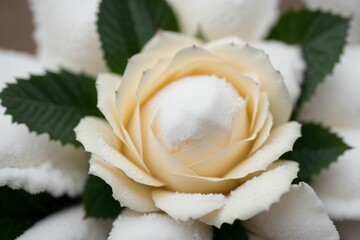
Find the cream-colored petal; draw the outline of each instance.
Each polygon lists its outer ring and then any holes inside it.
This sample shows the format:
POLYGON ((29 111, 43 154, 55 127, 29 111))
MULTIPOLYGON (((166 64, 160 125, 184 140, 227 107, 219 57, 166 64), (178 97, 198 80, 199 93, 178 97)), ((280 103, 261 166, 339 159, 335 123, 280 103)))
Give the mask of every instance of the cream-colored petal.
POLYGON ((236 35, 248 41, 252 41, 264 38, 277 18, 279 7, 279 0, 222 0, 221 1, 215 0, 167 0, 174 10, 178 17, 180 25, 182 31, 188 34, 195 34, 200 31, 206 39, 210 40, 228 36, 229 35, 236 35))
POLYGON ((212 227, 196 221, 191 221, 183 222, 175 220, 166 214, 162 213, 140 214, 126 209, 121 214, 113 223, 113 228, 108 239, 109 240, 182 240, 212 240, 212 227))
POLYGON ((118 88, 121 82, 121 78, 119 75, 108 73, 101 73, 98 77, 96 83, 97 92, 98 96, 98 101, 97 106, 103 114, 117 136, 125 143, 124 137, 119 126, 119 121, 118 116, 116 112, 115 95, 118 88))
POLYGON ((141 142, 141 137, 140 140, 136 132, 132 129, 132 140, 129 134, 126 130, 123 125, 119 120, 116 107, 116 92, 118 88, 121 83, 121 77, 117 75, 108 73, 101 73, 98 78, 96 84, 98 96, 98 102, 97 106, 103 114, 113 130, 116 135, 122 142, 125 146, 124 152, 126 152, 136 164, 140 166, 144 169, 148 171, 145 165, 142 160, 142 155, 141 142), (135 147, 134 142, 136 145, 135 147))
POLYGON ((273 120, 272 115, 268 112, 265 123, 263 125, 261 129, 257 135, 257 137, 251 149, 250 154, 252 154, 262 146, 266 141, 269 137, 271 133, 271 131, 273 124, 273 120))
POLYGON ((120 202, 121 206, 124 206, 139 212, 151 212, 157 210, 151 195, 153 188, 135 182, 126 176, 121 170, 117 169, 99 158, 93 155, 90 161, 90 166, 89 173, 93 175, 97 176, 103 179, 107 184, 111 186, 113 193, 113 198, 120 202))
POLYGON ((332 163, 328 169, 324 169, 319 175, 314 177, 311 184, 317 194, 324 204, 331 218, 337 220, 360 220, 360 177, 359 173, 360 169, 360 129, 345 128, 341 129, 332 129, 343 138, 346 143, 353 148, 338 158, 336 162, 332 163))
POLYGON ((291 150, 295 141, 301 136, 301 125, 296 122, 289 122, 279 126, 272 131, 270 137, 266 141, 261 148, 257 150, 254 154, 249 157, 242 162, 225 175, 226 178, 233 178, 237 179, 242 178, 246 176, 251 173, 259 171, 264 170, 272 163, 278 159, 281 155, 291 150))
MULTIPOLYGON (((151 81, 151 84, 146 85, 150 87, 141 87, 144 91, 144 95, 147 97, 153 95, 163 87, 171 83, 171 82, 190 75, 198 75, 199 73, 193 71, 198 69, 195 69, 210 64, 219 63, 220 59, 218 57, 206 50, 201 47, 194 45, 194 46, 182 49, 177 52, 172 59, 166 60, 162 59, 162 60, 158 62, 158 67, 162 68, 161 75, 157 77, 156 81, 151 81)), ((144 73, 146 78, 147 72, 144 73)), ((201 71, 200 74, 205 74, 201 71)))
POLYGON ((226 205, 222 208, 211 213, 200 219, 205 223, 219 227, 224 223, 232 224, 236 219, 243 220, 247 220, 259 213, 269 209, 269 208, 273 203, 278 202, 281 196, 290 189, 291 183, 296 177, 299 169, 297 162, 285 161, 279 161, 271 165, 270 169, 262 174, 249 180, 230 193, 228 197, 226 205))
POLYGON ((175 174, 169 173, 167 178, 170 183, 167 187, 171 190, 174 191, 190 193, 225 193, 230 191, 240 184, 237 180, 220 178, 214 177, 205 177, 193 175, 179 174, 175 174))
POLYGON ((269 103, 267 94, 265 92, 261 92, 260 97, 259 95, 259 100, 257 108, 255 119, 252 120, 251 127, 250 126, 252 135, 253 134, 257 134, 263 126, 265 121, 266 121, 269 111, 269 107, 270 103, 269 103))
POLYGON ((133 163, 118 151, 118 145, 116 141, 117 139, 108 123, 101 119, 94 117, 86 117, 81 120, 79 124, 75 129, 76 137, 78 141, 82 143, 85 148, 85 150, 93 154, 102 159, 108 163, 121 170, 130 178, 136 182, 151 186, 162 186, 163 184, 158 180, 151 176, 139 167, 133 163))
POLYGON ((294 105, 299 95, 301 90, 301 86, 303 79, 305 67, 305 62, 302 56, 301 50, 299 46, 291 45, 282 42, 274 41, 264 41, 260 42, 252 43, 253 46, 262 50, 269 55, 270 60, 274 67, 281 72, 288 90, 294 105))
POLYGON ((236 142, 230 145, 219 152, 212 157, 203 161, 188 165, 191 169, 199 175, 203 176, 216 177, 222 177, 235 166, 237 166, 248 154, 251 148, 251 142, 249 138, 245 140, 236 142))
POLYGON ((120 123, 127 124, 131 117, 135 108, 137 100, 136 92, 142 75, 143 75, 146 70, 153 67, 159 59, 155 53, 151 53, 143 53, 137 54, 132 57, 128 60, 128 63, 123 76, 122 77, 122 81, 117 91, 116 96, 116 100, 117 112, 119 116, 120 123))
POLYGON ((339 235, 333 223, 328 216, 321 201, 317 197, 312 188, 305 183, 301 183, 298 185, 292 185, 290 191, 286 193, 281 197, 280 201, 272 205, 269 210, 263 212, 244 222, 245 226, 253 233, 269 240, 302 240, 306 239, 327 240, 339 240, 339 235))
POLYGON ((226 202, 226 197, 222 194, 217 194, 185 193, 173 192, 162 190, 155 190, 153 193, 153 198, 155 202, 156 206, 168 214, 172 217, 177 220, 186 221, 190 219, 197 219, 211 212, 224 206, 226 202))
POLYGON ((274 69, 267 55, 262 51, 232 40, 227 41, 223 41, 219 44, 211 44, 205 45, 205 48, 219 57, 224 61, 230 64, 237 69, 244 72, 254 72, 258 75, 260 82, 262 91, 264 91, 268 94, 270 105, 270 110, 274 118, 274 124, 275 126, 288 121, 292 108, 292 104, 290 96, 283 79, 280 73, 274 69))
POLYGON ((155 36, 146 43, 141 52, 156 52, 159 58, 164 58, 171 57, 176 54, 179 50, 193 46, 193 45, 200 46, 202 45, 202 42, 192 36, 174 32, 159 30, 155 35, 155 36))

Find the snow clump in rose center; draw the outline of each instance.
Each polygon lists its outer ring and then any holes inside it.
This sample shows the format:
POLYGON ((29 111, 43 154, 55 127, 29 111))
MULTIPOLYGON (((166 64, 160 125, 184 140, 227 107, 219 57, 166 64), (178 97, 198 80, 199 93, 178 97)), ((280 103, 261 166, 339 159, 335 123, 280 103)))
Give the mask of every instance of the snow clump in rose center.
POLYGON ((157 132, 157 136, 162 144, 168 151, 175 152, 197 143, 230 134, 234 117, 238 113, 244 108, 245 101, 227 81, 214 75, 196 75, 182 78, 170 84, 157 93, 150 101, 152 109, 152 123, 157 132))

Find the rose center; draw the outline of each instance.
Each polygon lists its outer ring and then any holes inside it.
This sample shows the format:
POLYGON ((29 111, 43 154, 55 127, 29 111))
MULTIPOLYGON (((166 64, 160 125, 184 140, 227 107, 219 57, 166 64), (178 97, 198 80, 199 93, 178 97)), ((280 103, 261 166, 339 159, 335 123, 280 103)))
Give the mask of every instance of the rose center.
POLYGON ((234 117, 244 106, 244 100, 226 80, 213 75, 200 75, 181 78, 159 91, 152 101, 153 115, 158 137, 166 148, 171 151, 175 151, 181 147, 190 145, 194 143, 213 138, 219 137, 219 134, 223 134, 228 133, 231 128, 234 117))

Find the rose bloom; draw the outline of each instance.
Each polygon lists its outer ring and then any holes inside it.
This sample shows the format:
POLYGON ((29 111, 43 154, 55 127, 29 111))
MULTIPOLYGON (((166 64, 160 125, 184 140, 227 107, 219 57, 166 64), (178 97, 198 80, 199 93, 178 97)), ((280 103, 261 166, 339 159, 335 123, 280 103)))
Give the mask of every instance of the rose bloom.
POLYGON ((295 141, 300 135, 300 125, 295 122, 288 122, 292 108, 291 100, 281 75, 274 69, 267 56, 260 50, 250 47, 235 37, 220 39, 204 44, 189 36, 167 32, 159 32, 144 48, 142 52, 130 58, 123 77, 109 74, 101 74, 97 80, 98 106, 107 120, 86 116, 75 129, 77 138, 92 155, 89 172, 103 179, 112 187, 114 197, 122 205, 138 212, 163 211, 175 219, 180 220, 197 219, 207 224, 219 227, 224 223, 232 223, 237 219, 246 220, 267 209, 289 190, 292 182, 297 176, 298 164, 292 161, 278 160, 283 153, 291 150, 295 141))

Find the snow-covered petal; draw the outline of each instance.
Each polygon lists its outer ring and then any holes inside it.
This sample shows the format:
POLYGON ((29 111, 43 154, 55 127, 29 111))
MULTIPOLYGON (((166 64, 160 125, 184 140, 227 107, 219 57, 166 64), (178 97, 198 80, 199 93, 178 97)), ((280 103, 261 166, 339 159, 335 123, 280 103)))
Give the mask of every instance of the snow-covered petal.
POLYGON ((272 204, 279 201, 280 197, 290 189, 292 180, 296 178, 299 169, 297 163, 289 161, 278 161, 270 166, 268 170, 260 175, 249 180, 230 193, 228 197, 227 202, 224 207, 209 214, 200 219, 202 222, 219 227, 224 223, 232 224, 237 219, 246 220, 261 212, 269 209, 272 204))
POLYGON ((98 101, 97 106, 104 116, 110 125, 117 136, 124 142, 125 142, 123 134, 119 125, 119 121, 118 116, 116 110, 116 102, 115 98, 116 96, 116 92, 118 88, 121 83, 121 76, 109 73, 101 73, 98 77, 96 83, 97 93, 98 97, 98 101))
POLYGON ((244 222, 245 226, 253 233, 265 239, 274 240, 293 240, 316 239, 337 240, 339 239, 339 235, 334 225, 328 216, 323 205, 314 192, 311 187, 304 183, 300 183, 299 185, 292 185, 290 191, 284 194, 278 203, 273 204, 268 211, 263 212, 244 222))
MULTIPOLYGON (((65 194, 71 196, 75 196, 81 193, 87 174, 87 155, 82 150, 69 146, 63 146, 57 142, 51 142, 48 136, 44 134, 38 136, 34 133, 30 133, 25 125, 12 124, 11 116, 5 114, 5 108, 0 105, 0 127, 1 131, 0 152, 0 186, 8 186, 15 189, 24 189, 33 194, 46 191, 54 196, 59 196, 65 194)), ((26 54, 7 51, 0 51, 0 90, 4 87, 6 83, 15 82, 15 77, 28 78, 30 73, 37 74, 43 73, 43 66, 33 57, 26 54)))
POLYGON ((93 155, 90 161, 90 166, 89 173, 99 177, 105 181, 112 188, 113 194, 114 199, 118 200, 121 204, 121 205, 132 209, 141 212, 150 212, 158 210, 152 199, 151 194, 152 189, 147 186, 139 184, 128 178, 124 173, 102 160, 94 156, 93 155))
POLYGON ((290 117, 292 106, 291 99, 289 93, 282 76, 279 71, 276 71, 272 65, 268 56, 262 51, 244 44, 240 41, 234 41, 233 38, 228 38, 223 40, 217 41, 214 43, 209 43, 203 47, 208 50, 236 69, 244 72, 255 73, 258 78, 261 90, 266 92, 268 96, 270 104, 270 111, 273 115, 275 126, 288 121, 290 117))
MULTIPOLYGON (((56 151, 52 151, 52 157, 46 158, 46 156, 40 156, 45 158, 43 163, 38 164, 34 166, 10 167, 0 167, 0 186, 7 186, 14 189, 23 189, 32 194, 40 193, 45 191, 53 196, 58 197, 65 194, 72 197, 77 196, 83 191, 83 187, 87 176, 87 165, 85 155, 77 159, 76 155, 83 155, 82 153, 78 154, 68 154, 64 156, 64 154, 57 155, 56 151), (56 162, 54 158, 58 158, 56 162)), ((45 139, 47 141, 41 148, 45 148, 49 140, 45 139)), ((31 148, 30 151, 36 150, 36 148, 31 148)), ((41 144, 36 139, 36 144, 41 144)), ((59 144, 56 148, 62 148, 59 144)), ((0 156, 0 162, 4 159, 0 156)), ((42 152, 36 152, 36 154, 40 154, 42 152)), ((48 150, 40 150, 43 152, 48 150)), ((29 163, 32 164, 31 159, 29 163)), ((63 150, 64 153, 67 150, 63 150)))
POLYGON ((343 240, 358 240, 360 236, 360 221, 337 221, 339 222, 335 222, 336 227, 340 235, 340 238, 343 240))
POLYGON ((84 219, 85 213, 82 208, 84 206, 76 206, 58 212, 49 216, 35 224, 35 225, 23 233, 17 240, 79 240, 106 240, 111 228, 111 221, 101 220, 97 220, 90 218, 84 219))
POLYGON ((187 193, 171 192, 163 190, 155 190, 153 193, 153 198, 157 206, 172 217, 177 220, 186 221, 190 219, 197 219, 211 212, 224 206, 226 202, 226 197, 222 194, 195 194, 187 193))
POLYGON ((104 63, 100 46, 99 37, 96 30, 96 14, 100 0, 54 0, 50 1, 46 0, 31 0, 30 3, 34 18, 35 31, 34 35, 37 46, 37 54, 45 65, 52 68, 64 67, 76 71, 84 71, 90 74, 96 75, 97 73, 106 71, 106 67, 104 63))
POLYGON ((300 93, 300 87, 302 83, 303 79, 303 72, 305 68, 305 64, 299 47, 285 44, 285 43, 274 41, 264 41, 251 44, 254 45, 253 46, 262 50, 269 55, 270 60, 273 65, 275 69, 279 70, 283 77, 286 85, 288 89, 293 103, 295 103, 300 93))
POLYGON ((338 220, 360 220, 360 177, 359 173, 360 169, 360 129, 342 128, 344 129, 334 129, 344 140, 349 146, 353 147, 353 149, 349 150, 339 157, 338 161, 331 164, 329 168, 321 172, 319 176, 314 177, 311 184, 317 194, 324 204, 331 218, 338 220))
POLYGON ((179 20, 181 30, 187 34, 192 34, 194 35, 199 32, 203 34, 206 39, 210 40, 231 35, 236 35, 248 41, 252 41, 262 39, 267 34, 278 15, 278 0, 224 0, 220 1, 216 0, 180 0, 166 0, 173 8, 179 20))
POLYGON ((309 102, 304 105, 300 114, 300 119, 306 121, 311 121, 320 122, 326 125, 334 127, 351 127, 360 128, 360 100, 359 96, 360 88, 360 68, 357 66, 360 61, 360 46, 356 45, 350 45, 345 48, 345 52, 341 58, 340 62, 335 68, 333 74, 326 78, 324 83, 319 86, 309 102))
POLYGON ((118 115, 116 111, 116 92, 118 88, 121 83, 121 79, 118 75, 107 73, 101 73, 98 77, 96 83, 98 97, 98 101, 97 106, 103 114, 116 135, 123 143, 123 151, 127 153, 136 164, 147 170, 142 158, 137 149, 134 145, 132 141, 127 141, 129 137, 128 133, 123 131, 124 128, 119 121, 118 115))
POLYGON ((348 39, 350 43, 360 43, 360 0, 345 0, 341 1, 337 0, 305 0, 306 6, 313 10, 318 10, 329 11, 335 14, 339 14, 344 17, 351 18, 349 35, 348 39))
POLYGON ((259 171, 265 170, 271 163, 275 161, 283 154, 291 150, 295 141, 301 136, 301 125, 296 122, 289 122, 279 126, 272 131, 269 137, 260 149, 259 149, 246 159, 242 161, 239 165, 235 167, 229 172, 224 176, 227 178, 233 178, 237 179, 242 178, 254 172, 259 171))
POLYGON ((99 118, 93 117, 84 117, 75 129, 76 136, 77 140, 83 144, 86 151, 90 152, 103 160, 124 172, 128 177, 139 183, 151 186, 160 186, 163 184, 158 180, 149 175, 146 171, 129 160, 123 154, 118 151, 118 145, 116 137, 107 122, 99 118))
POLYGON ((176 221, 167 215, 165 214, 154 213, 145 215, 136 213, 125 209, 113 224, 113 228, 108 239, 109 240, 129 239, 134 240, 154 240, 152 239, 161 240, 182 240, 186 239, 191 240, 212 240, 212 227, 195 221, 180 222, 176 221))

